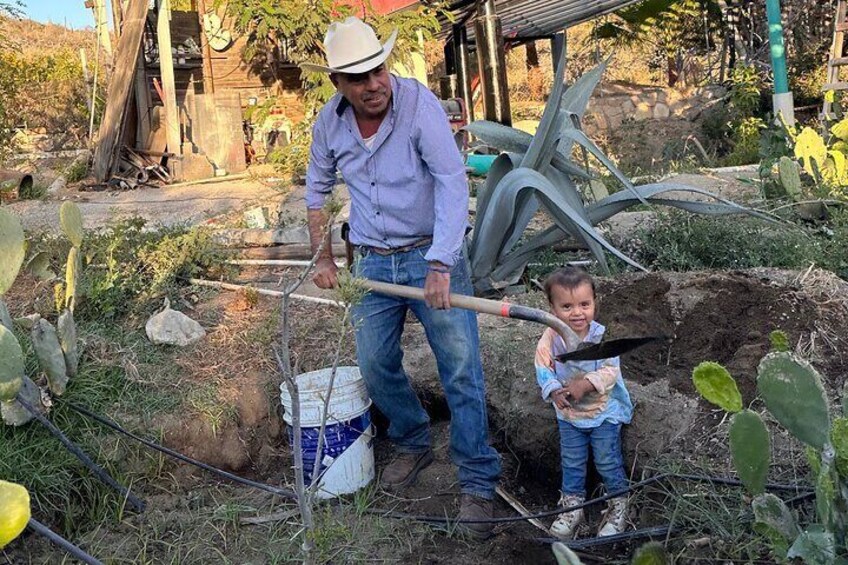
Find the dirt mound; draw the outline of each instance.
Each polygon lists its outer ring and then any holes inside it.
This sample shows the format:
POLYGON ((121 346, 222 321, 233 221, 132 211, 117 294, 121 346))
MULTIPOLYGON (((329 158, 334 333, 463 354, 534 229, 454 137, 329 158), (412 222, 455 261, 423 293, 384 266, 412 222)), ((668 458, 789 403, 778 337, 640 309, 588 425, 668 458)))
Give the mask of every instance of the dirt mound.
MULTIPOLYGON (((622 370, 636 406, 633 423, 625 429, 624 443, 628 465, 638 468, 665 453, 685 454, 702 448, 701 440, 720 420, 698 396, 691 383, 691 369, 706 359, 724 364, 737 379, 745 404, 753 401, 756 395, 756 366, 769 349, 769 332, 779 329, 787 333, 793 345, 817 343, 814 359, 834 390, 840 386, 846 366, 839 352, 838 331, 844 322, 819 296, 818 286, 804 286, 798 273, 772 270, 755 270, 742 272, 666 273, 641 274, 599 281, 599 321, 607 325, 609 337, 664 335, 669 339, 647 346, 622 358, 622 370), (816 335, 832 338, 816 340, 816 335)), ((553 411, 540 397, 533 367, 533 352, 542 328, 528 323, 480 317, 482 354, 487 377, 491 423, 495 440, 503 452, 512 452, 533 475, 559 477, 559 458, 558 438, 553 411)), ((432 358, 419 327, 411 327, 406 336, 406 367, 434 414, 445 414, 444 400, 432 358)), ((546 308, 544 297, 537 293, 519 298, 521 303, 546 308)))

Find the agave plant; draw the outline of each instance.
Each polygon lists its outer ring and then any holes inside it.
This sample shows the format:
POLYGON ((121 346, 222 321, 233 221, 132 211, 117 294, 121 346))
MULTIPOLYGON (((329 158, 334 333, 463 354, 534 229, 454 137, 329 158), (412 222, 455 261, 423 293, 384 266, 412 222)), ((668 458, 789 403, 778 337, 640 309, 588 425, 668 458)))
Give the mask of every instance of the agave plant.
POLYGON ((609 272, 606 256, 607 252, 638 269, 646 270, 606 240, 594 226, 635 204, 658 204, 680 208, 695 213, 716 215, 731 214, 747 214, 771 220, 768 215, 744 207, 704 190, 673 183, 634 185, 579 127, 591 95, 606 69, 606 61, 585 74, 565 91, 563 81, 564 61, 560 61, 555 74, 554 85, 535 135, 490 121, 475 121, 464 128, 480 141, 503 152, 493 163, 485 183, 478 192, 475 226, 469 250, 473 282, 478 293, 501 288, 516 282, 536 253, 569 237, 585 244, 603 270, 609 272), (593 156, 624 186, 625 190, 586 205, 576 182, 592 180, 592 174, 576 165, 570 158, 574 143, 593 156), (553 226, 522 240, 527 225, 541 206, 555 222, 553 226), (712 202, 664 198, 662 194, 670 191, 691 193, 711 198, 712 202))

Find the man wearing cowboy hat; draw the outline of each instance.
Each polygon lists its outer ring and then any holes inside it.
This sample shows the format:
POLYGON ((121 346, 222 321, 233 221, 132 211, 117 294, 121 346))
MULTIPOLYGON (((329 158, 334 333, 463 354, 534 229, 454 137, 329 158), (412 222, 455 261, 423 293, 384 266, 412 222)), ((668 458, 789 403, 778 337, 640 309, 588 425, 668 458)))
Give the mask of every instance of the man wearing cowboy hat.
MULTIPOLYGON (((398 457, 382 471, 381 485, 395 489, 413 484, 419 472, 433 461, 428 418, 403 369, 400 341, 407 312, 411 310, 423 326, 433 351, 451 414, 451 459, 457 466, 462 495, 459 519, 476 520, 491 518, 495 487, 500 473, 499 455, 488 443, 488 423, 476 315, 471 311, 449 308, 449 293, 473 294, 463 243, 467 225, 468 189, 464 165, 440 103, 430 91, 415 80, 395 77, 385 67, 398 31, 381 45, 373 29, 355 17, 331 24, 324 40, 328 66, 302 64, 302 68, 329 73, 338 93, 323 107, 314 126, 307 180, 306 198, 312 247, 317 252, 326 220, 321 207, 336 183, 336 172, 340 171, 351 195, 350 240, 357 250, 356 274, 369 279, 424 288, 426 303, 371 292, 355 307, 354 320, 359 365, 373 401, 390 421, 388 434, 398 450, 398 457)), ((326 243, 312 280, 321 288, 331 288, 337 285, 337 269, 326 243)), ((483 540, 491 535, 492 524, 462 524, 463 531, 483 540)))

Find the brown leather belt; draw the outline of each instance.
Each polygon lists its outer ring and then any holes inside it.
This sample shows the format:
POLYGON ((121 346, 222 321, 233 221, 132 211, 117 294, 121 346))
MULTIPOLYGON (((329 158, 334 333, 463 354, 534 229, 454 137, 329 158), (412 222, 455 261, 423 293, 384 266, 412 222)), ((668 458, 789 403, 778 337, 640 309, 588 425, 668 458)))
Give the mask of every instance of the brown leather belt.
POLYGON ((428 237, 417 241, 405 246, 392 248, 382 248, 360 245, 355 247, 362 253, 372 252, 382 256, 386 256, 406 252, 432 244, 432 237, 428 237))

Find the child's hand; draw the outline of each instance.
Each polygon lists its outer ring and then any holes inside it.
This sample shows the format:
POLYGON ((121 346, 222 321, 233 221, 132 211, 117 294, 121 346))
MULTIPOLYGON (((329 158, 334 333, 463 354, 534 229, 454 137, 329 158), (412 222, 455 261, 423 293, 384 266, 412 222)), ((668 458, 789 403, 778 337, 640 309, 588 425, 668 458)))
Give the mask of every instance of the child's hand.
POLYGON ((563 393, 569 401, 580 402, 585 395, 595 389, 591 382, 585 379, 577 379, 571 381, 560 390, 565 392, 563 393))
POLYGON ((551 398, 558 409, 563 410, 571 406, 570 405, 566 398, 567 396, 565 388, 561 388, 555 390, 550 393, 551 398))

